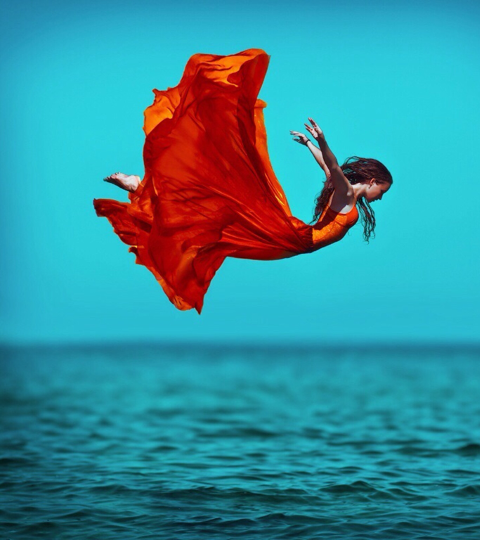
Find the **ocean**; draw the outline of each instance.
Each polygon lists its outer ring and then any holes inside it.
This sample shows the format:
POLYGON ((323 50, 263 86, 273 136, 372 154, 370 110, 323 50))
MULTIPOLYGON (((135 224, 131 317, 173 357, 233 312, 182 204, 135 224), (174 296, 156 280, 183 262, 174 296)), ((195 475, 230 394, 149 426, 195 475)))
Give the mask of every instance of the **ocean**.
POLYGON ((366 346, 207 344, 121 344, 2 347, 0 353, 0 537, 7 539, 246 539, 455 539, 480 538, 480 348, 475 346, 388 345, 366 346))

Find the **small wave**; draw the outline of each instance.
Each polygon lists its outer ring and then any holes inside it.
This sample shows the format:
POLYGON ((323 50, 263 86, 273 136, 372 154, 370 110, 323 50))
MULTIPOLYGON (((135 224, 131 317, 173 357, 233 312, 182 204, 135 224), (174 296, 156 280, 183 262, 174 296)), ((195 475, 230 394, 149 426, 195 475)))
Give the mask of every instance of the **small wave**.
POLYGON ((171 419, 175 418, 179 416, 183 416, 186 414, 186 410, 181 408, 163 408, 153 407, 155 408, 150 408, 146 410, 145 416, 151 418, 171 419))
POLYGON ((363 470, 361 467, 353 466, 345 466, 337 469, 337 471, 341 474, 350 474, 360 472, 363 470))
POLYGON ((266 452, 258 451, 250 451, 245 454, 247 458, 248 457, 255 458, 255 459, 259 458, 263 458, 268 455, 267 454, 266 452))
POLYGON ((12 467, 30 465, 36 465, 36 462, 34 460, 27 458, 18 456, 16 457, 6 457, 0 458, 0 468, 5 467, 12 467))
POLYGON ((399 487, 389 488, 389 493, 400 499, 406 500, 410 500, 413 502, 419 502, 431 499, 430 497, 422 495, 411 490, 399 487))
POLYGON ((253 503, 257 502, 262 504, 283 503, 288 500, 291 505, 294 502, 305 502, 306 498, 312 496, 309 492, 303 489, 289 488, 281 490, 274 490, 268 489, 260 491, 253 491, 239 488, 221 489, 211 486, 199 486, 201 487, 173 490, 164 490, 155 492, 155 498, 168 498, 168 500, 185 501, 189 500, 196 501, 203 499, 210 501, 214 501, 219 500, 224 501, 229 500, 253 503))
POLYGON ((449 492, 449 494, 456 496, 462 497, 469 496, 476 496, 480 495, 480 485, 467 485, 449 492))
POLYGON ((244 459, 244 457, 240 455, 229 455, 215 454, 206 455, 207 460, 208 459, 222 461, 236 462, 245 460, 244 459))
POLYGON ((450 474, 457 476, 461 475, 466 476, 477 476, 479 472, 463 469, 450 469, 446 471, 449 475, 450 474))
POLYGON ((474 443, 470 443, 454 449, 453 448, 452 452, 467 456, 475 456, 480 455, 480 444, 474 443))
POLYGON ((399 448, 395 451, 404 455, 414 456, 429 457, 438 457, 442 455, 443 451, 436 450, 420 447, 407 445, 399 448))
POLYGON ((67 511, 67 512, 60 515, 58 519, 75 519, 79 520, 91 518, 92 516, 92 511, 89 509, 74 509, 76 510, 67 511))
POLYGON ((331 493, 344 494, 361 494, 372 498, 387 499, 385 498, 396 499, 397 497, 387 491, 384 491, 376 488, 371 484, 362 480, 358 480, 351 483, 345 484, 335 484, 323 488, 322 491, 331 493))
POLYGON ((89 487, 89 491, 93 493, 112 494, 123 494, 132 492, 136 491, 124 485, 115 483, 111 483, 109 484, 99 485, 89 487))
POLYGON ((161 444, 149 449, 149 453, 156 452, 161 452, 178 451, 179 447, 174 445, 162 444, 161 444))
POLYGON ((55 521, 53 520, 48 520, 44 521, 32 523, 27 525, 22 528, 22 532, 26 534, 33 534, 37 535, 40 533, 49 531, 53 533, 52 529, 61 529, 63 526, 55 521))
POLYGON ((212 439, 216 440, 223 439, 240 439, 244 440, 249 438, 256 439, 254 438, 268 439, 285 436, 285 432, 280 433, 280 434, 275 431, 257 427, 242 427, 244 428, 221 429, 210 432, 202 433, 200 437, 203 439, 212 439))

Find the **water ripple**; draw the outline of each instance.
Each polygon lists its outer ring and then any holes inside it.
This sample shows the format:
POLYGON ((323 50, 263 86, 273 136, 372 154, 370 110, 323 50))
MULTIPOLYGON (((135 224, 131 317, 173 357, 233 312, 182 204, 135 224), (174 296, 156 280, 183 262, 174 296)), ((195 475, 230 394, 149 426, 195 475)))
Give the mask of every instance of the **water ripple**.
POLYGON ((0 536, 8 539, 65 538, 212 540, 229 538, 383 540, 396 538, 418 540, 479 538, 480 436, 478 397, 480 393, 480 357, 476 349, 457 357, 455 351, 408 352, 351 351, 347 353, 310 351, 240 352, 230 350, 183 354, 180 360, 169 350, 59 350, 12 349, 0 359, 0 536))

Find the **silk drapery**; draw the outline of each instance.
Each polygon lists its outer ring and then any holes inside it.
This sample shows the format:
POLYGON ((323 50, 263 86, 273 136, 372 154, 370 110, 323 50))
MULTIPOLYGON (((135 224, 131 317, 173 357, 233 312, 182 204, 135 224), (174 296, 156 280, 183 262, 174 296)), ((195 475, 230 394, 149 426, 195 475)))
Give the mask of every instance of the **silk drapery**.
POLYGON ((228 56, 196 54, 189 59, 180 83, 175 87, 162 91, 154 90, 154 103, 145 110, 144 178, 135 192, 128 195, 129 202, 121 202, 110 199, 94 199, 96 215, 107 217, 115 232, 136 256, 136 263, 146 266, 154 275, 173 304, 180 310, 195 308, 201 314, 205 294, 215 273, 227 256, 269 260, 314 251, 312 227, 292 216, 285 194, 273 171, 268 154, 263 112, 266 103, 257 97, 265 76, 270 58, 262 49, 251 49, 228 56))

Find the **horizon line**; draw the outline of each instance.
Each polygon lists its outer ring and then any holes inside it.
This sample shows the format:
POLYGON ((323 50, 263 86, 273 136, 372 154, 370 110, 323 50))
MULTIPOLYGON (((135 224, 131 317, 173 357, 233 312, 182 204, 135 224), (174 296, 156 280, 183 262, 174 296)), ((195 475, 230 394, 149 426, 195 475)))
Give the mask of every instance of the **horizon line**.
POLYGON ((245 339, 192 339, 188 340, 176 339, 136 339, 78 340, 35 340, 29 341, 21 340, 0 340, 0 350, 51 349, 82 349, 86 350, 101 349, 114 349, 121 347, 148 349, 156 348, 161 349, 190 349, 194 347, 201 349, 263 350, 261 349, 301 350, 310 351, 316 348, 326 350, 338 349, 347 350, 397 349, 406 350, 458 350, 480 351, 480 340, 405 339, 371 340, 358 340, 344 341, 340 339, 332 340, 297 340, 245 339))

